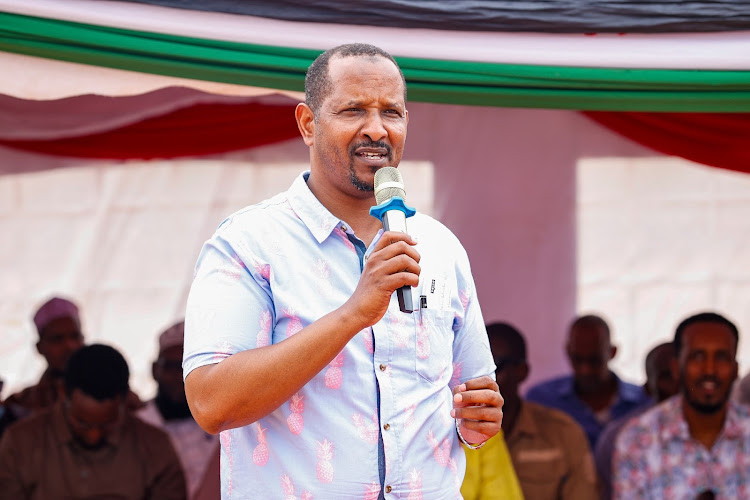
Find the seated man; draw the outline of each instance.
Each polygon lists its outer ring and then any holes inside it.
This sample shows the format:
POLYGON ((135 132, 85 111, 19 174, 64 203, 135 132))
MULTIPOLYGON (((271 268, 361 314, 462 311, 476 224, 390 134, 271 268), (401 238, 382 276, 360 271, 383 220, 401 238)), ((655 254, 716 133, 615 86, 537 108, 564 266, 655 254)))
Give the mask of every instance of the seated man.
MULTIPOLYGON (((79 308, 71 301, 57 297, 53 297, 40 306, 33 318, 39 337, 36 346, 38 353, 44 357, 47 367, 38 383, 10 396, 5 402, 6 412, 3 420, 9 423, 31 415, 54 405, 63 392, 63 372, 70 356, 84 345, 84 336, 82 332, 79 308)), ((143 405, 135 392, 129 391, 127 399, 127 408, 133 410, 143 405)))
MULTIPOLYGON (((671 342, 657 345, 648 354, 645 361, 645 368, 647 379, 643 389, 654 399, 654 404, 661 403, 678 392, 677 380, 672 371, 672 361, 674 357, 674 350, 671 342)), ((647 405, 637 408, 628 414, 613 421, 606 426, 597 443, 594 455, 599 479, 601 500, 610 500, 612 496, 612 455, 615 441, 622 428, 632 419, 650 409, 653 405, 647 405)))
POLYGON ((739 334, 735 325, 721 315, 707 312, 688 317, 677 327, 673 343, 676 357, 673 361, 673 371, 679 376, 680 394, 668 400, 626 424, 616 440, 613 462, 614 484, 614 498, 618 500, 650 500, 707 498, 750 499, 750 411, 749 407, 730 401, 730 393, 738 371, 736 352, 739 334))
POLYGON ((68 498, 109 498, 140 500, 184 500, 186 496, 185 480, 179 461, 169 438, 163 431, 141 421, 126 410, 129 372, 125 359, 112 347, 97 344, 81 348, 71 356, 64 377, 64 398, 48 409, 11 425, 4 434, 0 443, 0 500, 42 500, 68 498))
MULTIPOLYGON (((565 413, 524 400, 520 397, 519 386, 526 378, 529 372, 525 340, 519 331, 507 323, 493 323, 486 327, 494 360, 497 367, 496 374, 497 383, 504 398, 502 429, 525 500, 595 500, 597 496, 596 476, 592 457, 585 434, 579 425, 565 413)), ((489 441, 483 449, 473 452, 475 459, 467 461, 467 469, 462 492, 467 500, 507 499, 506 493, 493 486, 493 468, 503 449, 503 444, 497 436, 489 441)))
POLYGON ((5 405, 9 414, 7 418, 14 420, 23 418, 53 405, 62 391, 63 371, 68 360, 72 354, 84 345, 84 338, 82 333, 78 307, 71 301, 55 296, 41 305, 34 315, 33 320, 39 336, 36 345, 37 352, 46 360, 47 367, 38 383, 10 396, 6 401, 5 405))
POLYGON ((641 387, 622 381, 608 366, 609 361, 614 358, 617 350, 611 343, 609 326, 601 317, 590 315, 577 318, 571 325, 566 346, 566 353, 574 373, 538 384, 528 391, 527 400, 564 411, 574 418, 585 431, 592 450, 594 449, 599 435, 606 424, 640 406, 650 404, 651 400, 641 387))
MULTIPOLYGON (((214 474, 218 483, 219 467, 208 470, 207 466, 219 444, 218 435, 212 435, 203 431, 193 418, 187 403, 182 375, 182 360, 184 336, 184 322, 182 321, 164 331, 159 337, 158 345, 159 349, 158 356, 152 367, 152 374, 158 385, 157 396, 135 414, 145 421, 166 431, 169 435, 182 464, 188 487, 189 497, 193 498, 204 477, 207 472, 214 474)), ((219 489, 217 485, 215 492, 218 499, 219 489)))

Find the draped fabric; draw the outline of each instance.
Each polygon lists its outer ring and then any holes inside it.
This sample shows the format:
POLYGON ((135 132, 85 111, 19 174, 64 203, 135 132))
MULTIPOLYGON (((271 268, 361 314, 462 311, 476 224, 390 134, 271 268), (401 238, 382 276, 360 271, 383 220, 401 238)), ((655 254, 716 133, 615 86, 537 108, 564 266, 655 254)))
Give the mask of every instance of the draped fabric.
POLYGON ((690 113, 586 112, 585 115, 600 124, 632 140, 664 154, 682 157, 698 163, 743 172, 750 173, 750 114, 744 113, 733 114, 709 113, 690 113))
POLYGON ((252 102, 245 104, 232 104, 222 103, 198 104, 107 131, 76 136, 44 140, 12 139, 0 139, 0 144, 24 150, 47 154, 87 158, 128 159, 146 159, 200 156, 251 148, 278 142, 300 136, 294 118, 294 105, 272 105, 252 102))
MULTIPOLYGON (((437 40, 440 51, 462 37, 422 32, 404 33, 402 38, 391 37, 389 43, 397 48, 393 53, 405 73, 410 101, 452 104, 582 110, 704 112, 750 112, 750 66, 746 56, 750 47, 750 35, 737 37, 713 35, 699 38, 668 37, 656 39, 572 36, 561 39, 518 35, 518 39, 508 40, 505 33, 480 34, 449 57, 434 53, 430 40, 437 40), (495 61, 492 53, 499 51, 512 61, 515 40, 527 45, 529 57, 555 49, 556 57, 541 64, 495 61), (606 66, 606 60, 626 60, 619 66, 606 66), (689 57, 680 56, 683 43, 690 47, 689 57), (648 58, 653 51, 661 55, 653 61, 648 58), (698 56, 702 62, 698 69, 693 61, 698 56), (645 67, 633 66, 633 58, 645 67), (403 44, 408 50, 398 49, 403 44)), ((314 36, 292 41, 298 45, 284 46, 173 34, 174 22, 167 30, 159 25, 150 27, 161 32, 139 30, 0 12, 0 50, 38 57, 175 77, 295 91, 302 91, 306 68, 322 50, 308 48, 316 46, 325 48, 354 38, 376 44, 387 34, 382 28, 360 27, 332 38, 324 36, 334 28, 316 27, 314 36), (312 40, 315 45, 306 45, 304 40, 312 40), (366 28, 377 31, 366 34, 366 28)), ((263 35, 280 44, 280 37, 295 37, 294 31, 278 30, 263 35)), ((238 29, 245 16, 234 16, 226 23, 238 29)), ((108 17, 100 22, 117 20, 108 17)))
POLYGON ((508 1, 490 0, 383 0, 376 3, 344 0, 252 0, 128 0, 136 2, 197 10, 234 13, 297 21, 455 30, 498 31, 574 32, 659 32, 716 31, 747 28, 750 23, 750 8, 745 0, 695 0, 688 3, 678 0, 598 0, 594 2, 578 0, 557 1, 543 0, 508 1))

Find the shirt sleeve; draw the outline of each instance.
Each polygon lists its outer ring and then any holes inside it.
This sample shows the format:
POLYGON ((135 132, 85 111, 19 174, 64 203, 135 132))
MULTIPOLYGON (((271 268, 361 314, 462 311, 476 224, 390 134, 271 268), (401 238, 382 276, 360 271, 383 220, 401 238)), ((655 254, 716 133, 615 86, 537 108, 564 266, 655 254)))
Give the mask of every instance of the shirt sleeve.
POLYGON ((236 353, 257 347, 259 338, 270 339, 273 322, 273 307, 268 279, 268 268, 242 241, 246 238, 234 227, 229 220, 222 225, 211 239, 205 243, 198 259, 186 309, 183 371, 185 378, 193 370, 204 365, 215 364, 236 353))
POLYGON ((482 313, 477 297, 475 285, 465 250, 461 246, 456 265, 456 274, 459 304, 453 309, 457 311, 454 320, 454 326, 453 361, 454 375, 451 381, 451 389, 456 385, 470 379, 487 375, 495 379, 495 366, 490 348, 482 313))

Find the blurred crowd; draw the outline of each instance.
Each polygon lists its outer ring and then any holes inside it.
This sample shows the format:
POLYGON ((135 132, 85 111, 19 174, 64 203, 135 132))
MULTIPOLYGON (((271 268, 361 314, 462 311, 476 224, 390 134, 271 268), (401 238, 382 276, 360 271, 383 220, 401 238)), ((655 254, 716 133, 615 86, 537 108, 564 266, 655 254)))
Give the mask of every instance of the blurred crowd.
MULTIPOLYGON (((523 334, 510 323, 499 322, 486 325, 499 387, 504 400, 502 431, 479 450, 466 449, 467 467, 462 493, 466 499, 591 500, 750 498, 750 376, 738 380, 737 347, 740 332, 730 320, 714 312, 701 312, 684 319, 673 333, 673 342, 655 344, 644 360, 646 383, 638 386, 621 379, 609 366, 617 352, 606 320, 593 314, 574 318, 568 329, 565 351, 572 373, 535 384, 521 395, 520 387, 530 374, 528 346, 523 334)), ((122 354, 110 345, 86 344, 77 304, 57 296, 42 304, 32 317, 38 333, 36 349, 48 364, 38 383, 6 398, 0 405, 0 499, 110 498, 203 500, 220 498, 219 466, 220 454, 219 437, 204 432, 194 420, 186 400, 182 371, 184 324, 181 320, 156 336, 158 354, 151 367, 158 393, 145 403, 129 387, 129 368, 122 354)))

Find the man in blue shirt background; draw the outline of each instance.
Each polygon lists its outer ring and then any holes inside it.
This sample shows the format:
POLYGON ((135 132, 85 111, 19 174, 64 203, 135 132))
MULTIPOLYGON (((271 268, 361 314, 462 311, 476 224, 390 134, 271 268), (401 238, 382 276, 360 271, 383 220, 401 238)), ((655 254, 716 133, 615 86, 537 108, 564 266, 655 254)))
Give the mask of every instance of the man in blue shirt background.
POLYGON ((576 420, 583 428, 593 450, 600 433, 607 423, 624 415, 634 409, 651 402, 651 398, 645 393, 642 387, 622 381, 608 366, 618 350, 611 343, 609 327, 605 320, 596 315, 585 315, 575 319, 570 327, 566 347, 566 353, 573 370, 573 374, 556 378, 539 384, 529 389, 527 396, 528 400, 564 411, 576 420))

